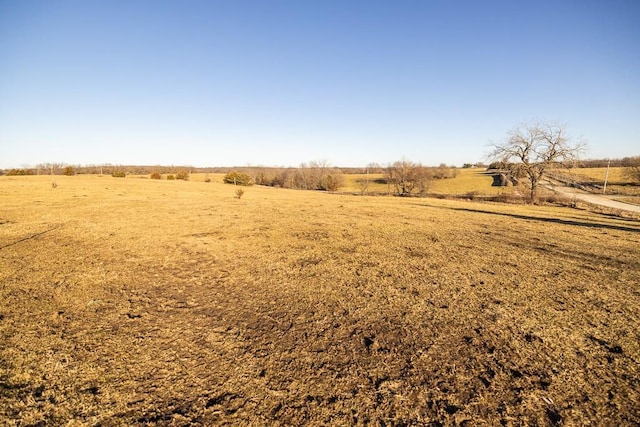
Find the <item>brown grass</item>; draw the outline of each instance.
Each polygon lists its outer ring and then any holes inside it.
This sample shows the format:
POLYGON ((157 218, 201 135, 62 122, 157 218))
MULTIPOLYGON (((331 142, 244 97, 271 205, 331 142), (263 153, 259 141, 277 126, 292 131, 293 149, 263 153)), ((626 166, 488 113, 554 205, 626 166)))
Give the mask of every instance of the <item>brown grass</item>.
MULTIPOLYGON (((622 167, 610 167, 607 179, 607 194, 614 194, 640 197, 640 186, 632 182, 626 174, 626 168, 622 167)), ((602 189, 608 169, 606 168, 576 168, 562 171, 563 174, 570 176, 575 180, 582 183, 593 183, 599 185, 602 189)))
POLYGON ((442 200, 360 197, 259 187, 248 188, 242 199, 235 198, 234 188, 212 179, 211 183, 76 176, 56 178, 57 188, 45 177, 0 177, 0 371, 0 418, 8 425, 304 425, 586 425, 631 425, 640 423, 640 289, 640 222, 563 208, 483 204, 442 200))
MULTIPOLYGON (((566 173, 579 177, 598 182, 604 182, 607 171, 606 166, 601 168, 576 168, 568 169, 566 173)), ((607 178, 610 183, 614 183, 627 182, 628 180, 625 171, 626 168, 622 167, 611 167, 607 178)))
MULTIPOLYGON (((434 179, 430 181, 428 193, 435 195, 457 195, 457 196, 469 194, 480 195, 488 195, 511 194, 516 189, 504 187, 492 187, 493 178, 487 174, 485 168, 468 168, 466 169, 458 169, 456 178, 440 179, 434 179)), ((369 194, 389 194, 395 191, 384 183, 384 174, 344 174, 345 186, 340 189, 341 192, 360 194, 361 189, 358 185, 358 181, 362 180, 369 179, 370 183, 366 193, 369 194)))

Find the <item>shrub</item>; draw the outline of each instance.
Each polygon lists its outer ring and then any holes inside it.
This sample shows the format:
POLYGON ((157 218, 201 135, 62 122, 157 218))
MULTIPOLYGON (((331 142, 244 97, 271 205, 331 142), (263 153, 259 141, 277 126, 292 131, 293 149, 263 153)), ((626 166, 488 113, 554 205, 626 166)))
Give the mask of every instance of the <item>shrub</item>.
POLYGON ((507 162, 498 161, 494 161, 487 166, 487 170, 499 170, 508 169, 509 166, 507 162))
POLYGON ((363 179, 357 179, 356 184, 362 196, 363 195, 364 196, 368 189, 370 185, 371 181, 367 175, 367 178, 363 179))
POLYGON ((342 175, 334 174, 328 174, 324 176, 322 181, 321 188, 328 191, 337 191, 343 184, 343 179, 342 175))
POLYGON ((238 188, 235 192, 235 198, 239 199, 243 196, 244 192, 244 190, 240 188, 238 188))
POLYGON ((178 171, 174 178, 178 180, 189 181, 189 174, 188 172, 183 170, 184 171, 178 171))
POLYGON ((157 172, 153 172, 150 176, 150 179, 157 179, 157 180, 161 179, 161 174, 157 172))
POLYGON ((419 163, 414 163, 404 159, 388 166, 385 171, 385 178, 387 183, 393 186, 397 195, 406 197, 415 194, 422 196, 426 195, 432 178, 432 174, 430 170, 419 163))
POLYGON ((175 180, 175 176, 172 174, 170 174, 166 176, 167 180, 175 180))
POLYGON ((33 170, 29 169, 11 169, 5 174, 8 176, 19 176, 30 175, 34 175, 34 174, 33 170))
POLYGON ((236 171, 233 171, 228 173, 224 176, 223 181, 225 183, 244 186, 249 186, 253 185, 253 181, 251 176, 245 173, 241 173, 236 171))
POLYGON ((75 169, 71 166, 66 166, 63 171, 63 175, 67 176, 71 176, 76 175, 76 173, 75 169))
POLYGON ((112 177, 123 178, 127 177, 126 176, 126 173, 124 171, 120 170, 117 170, 112 173, 112 177))
POLYGON ((444 179, 455 178, 457 175, 457 169, 454 167, 450 167, 445 164, 442 164, 436 168, 432 170, 432 175, 434 179, 444 179))
POLYGON ((267 173, 265 169, 261 169, 254 173, 254 180, 255 184, 260 185, 269 186, 273 186, 274 177, 272 175, 271 177, 267 176, 267 173))

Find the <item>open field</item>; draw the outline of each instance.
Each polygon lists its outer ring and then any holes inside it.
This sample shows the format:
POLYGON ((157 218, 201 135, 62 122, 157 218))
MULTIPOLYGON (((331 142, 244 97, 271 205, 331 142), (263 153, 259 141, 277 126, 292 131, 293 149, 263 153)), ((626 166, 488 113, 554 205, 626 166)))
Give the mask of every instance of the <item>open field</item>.
MULTIPOLYGON (((604 182, 607 168, 576 168, 568 169, 567 173, 597 182, 604 182)), ((610 167, 608 178, 609 183, 620 183, 627 182, 628 178, 625 175, 625 168, 621 167, 610 167)))
POLYGON ((86 176, 54 177, 58 188, 52 188, 50 177, 0 177, 0 419, 6 425, 540 425, 635 425, 640 424, 640 222, 563 208, 488 204, 416 198, 362 197, 252 186, 241 199, 234 198, 234 188, 214 180, 210 183, 86 176))
MULTIPOLYGON (((625 196, 636 197, 640 196, 640 185, 630 185, 630 180, 625 174, 625 168, 621 167, 610 167, 607 182, 607 194, 615 194, 625 196)), ((607 167, 603 168, 575 168, 562 171, 562 174, 572 177, 576 181, 585 184, 590 183, 595 184, 601 189, 604 183, 607 167)))
MULTIPOLYGON (((432 180, 428 192, 431 194, 463 195, 471 193, 486 195, 491 195, 509 193, 513 191, 513 188, 497 187, 492 186, 493 178, 489 175, 485 174, 486 170, 482 168, 457 169, 458 174, 455 178, 432 180)), ((394 188, 389 189, 386 183, 383 182, 383 174, 344 174, 345 186, 340 189, 340 192, 360 194, 361 190, 358 186, 358 181, 362 180, 369 179, 370 183, 366 193, 383 194, 388 194, 390 190, 392 193, 394 188)))

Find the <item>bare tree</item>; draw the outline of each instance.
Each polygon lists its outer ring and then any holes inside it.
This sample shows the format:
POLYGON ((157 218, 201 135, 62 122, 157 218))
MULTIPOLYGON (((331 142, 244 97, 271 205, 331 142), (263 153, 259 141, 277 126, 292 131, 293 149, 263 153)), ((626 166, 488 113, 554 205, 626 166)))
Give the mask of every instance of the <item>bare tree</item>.
POLYGON ((36 166, 37 171, 37 174, 40 175, 42 170, 42 174, 58 175, 62 173, 62 169, 65 165, 62 163, 41 163, 36 166))
POLYGON ((383 169, 384 169, 381 165, 375 162, 371 162, 367 164, 366 169, 366 173, 376 174, 379 173, 383 173, 383 169))
POLYGON ((329 173, 330 165, 327 160, 321 160, 319 161, 311 161, 308 166, 309 185, 310 189, 315 189, 326 190, 325 185, 324 187, 326 177, 329 173))
POLYGON ((307 164, 303 163, 294 171, 293 180, 293 187, 298 189, 336 191, 343 185, 342 173, 339 169, 331 166, 328 162, 324 161, 314 161, 307 164))
POLYGON ((364 196, 368 190, 370 185, 370 179, 368 173, 365 178, 361 178, 356 180, 356 185, 362 195, 364 196))
POLYGON ((360 190, 360 194, 364 196, 368 191, 373 180, 370 176, 370 174, 374 174, 383 173, 384 168, 377 163, 371 162, 365 167, 365 171, 366 177, 362 178, 356 180, 356 187, 360 190))
POLYGON ((427 168, 418 163, 416 163, 406 160, 401 160, 389 165, 385 170, 385 178, 388 184, 393 185, 396 194, 402 196, 409 196, 416 194, 425 195, 429 187, 431 176, 427 168))
POLYGON ((491 155, 494 160, 512 164, 516 174, 527 178, 529 182, 530 203, 534 203, 539 185, 548 170, 555 167, 566 165, 575 161, 585 148, 585 143, 580 141, 572 145, 566 133, 565 127, 554 122, 534 122, 524 124, 508 133, 506 142, 499 144, 495 144, 491 155))

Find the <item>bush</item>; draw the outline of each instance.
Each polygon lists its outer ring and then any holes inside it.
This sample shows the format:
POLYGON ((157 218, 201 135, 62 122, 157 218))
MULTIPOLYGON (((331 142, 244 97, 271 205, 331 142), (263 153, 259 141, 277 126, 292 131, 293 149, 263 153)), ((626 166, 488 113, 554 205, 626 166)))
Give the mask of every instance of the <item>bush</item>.
POLYGON ((337 191, 343 184, 343 179, 342 175, 334 174, 328 174, 322 179, 321 189, 329 191, 337 191))
POLYGON ((157 172, 155 172, 150 175, 150 179, 157 179, 157 180, 161 179, 161 174, 157 172))
POLYGON ((487 166, 487 170, 499 170, 508 169, 509 165, 505 162, 500 162, 496 161, 491 163, 487 166))
POLYGON ((450 167, 445 164, 441 164, 441 165, 434 169, 433 170, 433 179, 444 179, 455 178, 457 175, 457 169, 454 167, 450 167))
POLYGON ((251 176, 245 173, 241 173, 236 171, 233 171, 226 174, 223 179, 223 183, 245 186, 249 186, 253 185, 253 181, 251 176))
POLYGON ((172 174, 170 174, 166 176, 167 180, 175 180, 175 176, 172 174))
POLYGON ((244 190, 240 188, 235 191, 235 198, 239 199, 243 196, 244 192, 244 190))
POLYGON ((5 174, 8 176, 19 176, 30 175, 34 175, 34 174, 33 170, 29 169, 11 169, 5 174))
POLYGON ((414 163, 403 159, 388 166, 385 171, 385 178, 387 183, 393 186, 397 195, 407 197, 416 194, 422 196, 426 195, 432 178, 431 170, 418 163, 414 163))
POLYGON ((120 170, 117 170, 112 173, 112 177, 123 178, 127 177, 126 176, 126 173, 124 171, 120 170))
POLYGON ((75 169, 71 166, 66 166, 63 171, 63 175, 68 176, 72 176, 76 175, 76 173, 75 169))
POLYGON ((186 171, 180 171, 175 175, 175 179, 179 180, 188 181, 189 181, 189 173, 186 171))

